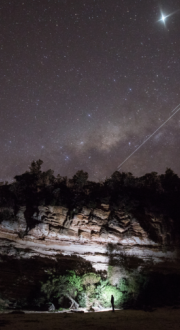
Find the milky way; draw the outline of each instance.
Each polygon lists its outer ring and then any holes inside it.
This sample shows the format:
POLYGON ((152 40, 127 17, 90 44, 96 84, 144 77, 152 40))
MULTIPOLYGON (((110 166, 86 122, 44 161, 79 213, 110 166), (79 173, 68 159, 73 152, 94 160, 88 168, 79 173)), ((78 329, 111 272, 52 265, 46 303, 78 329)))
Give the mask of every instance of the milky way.
MULTIPOLYGON (((88 172, 91 180, 101 180, 111 175, 125 159, 153 133, 171 115, 171 111, 180 103, 180 4, 178 0, 164 1, 160 8, 158 1, 110 0, 87 0, 59 0, 11 1, 1 0, 0 5, 0 85, 0 160, 1 168, 0 181, 12 180, 14 176, 27 170, 31 162, 40 158, 44 161, 43 169, 54 169, 56 174, 71 176, 80 168, 88 172), (162 13, 166 17, 165 24, 161 20, 162 13)), ((137 176, 154 171, 162 174, 168 166, 180 175, 180 113, 177 113, 136 153, 123 164, 121 170, 131 172, 137 176)))

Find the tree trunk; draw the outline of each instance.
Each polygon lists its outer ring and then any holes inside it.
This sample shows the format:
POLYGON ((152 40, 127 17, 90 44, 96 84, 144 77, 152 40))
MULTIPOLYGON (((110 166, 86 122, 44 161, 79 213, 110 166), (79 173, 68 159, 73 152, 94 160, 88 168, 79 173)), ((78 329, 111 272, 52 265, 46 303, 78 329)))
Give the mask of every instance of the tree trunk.
POLYGON ((71 296, 67 295, 66 296, 70 299, 71 303, 70 309, 78 309, 79 307, 79 305, 71 296))

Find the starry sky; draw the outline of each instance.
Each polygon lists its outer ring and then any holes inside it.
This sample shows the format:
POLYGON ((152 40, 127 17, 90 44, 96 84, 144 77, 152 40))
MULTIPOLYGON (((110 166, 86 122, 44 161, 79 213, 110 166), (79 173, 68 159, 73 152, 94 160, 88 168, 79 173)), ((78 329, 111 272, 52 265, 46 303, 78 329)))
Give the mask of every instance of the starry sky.
MULTIPOLYGON (((16 1, 0 0, 0 7, 0 166, 0 181, 12 180, 15 175, 25 172, 32 161, 43 159, 43 170, 54 169, 56 174, 71 176, 81 169, 88 172, 91 180, 103 180, 117 170, 118 166, 171 115, 173 110, 180 102, 180 2, 176 0, 141 0, 28 0, 16 1), (161 20, 162 14, 166 17, 165 21, 161 20)), ((172 118, 130 158, 124 163, 120 170, 130 172, 137 176, 154 171, 162 174, 168 166, 180 175, 180 111, 172 118)))

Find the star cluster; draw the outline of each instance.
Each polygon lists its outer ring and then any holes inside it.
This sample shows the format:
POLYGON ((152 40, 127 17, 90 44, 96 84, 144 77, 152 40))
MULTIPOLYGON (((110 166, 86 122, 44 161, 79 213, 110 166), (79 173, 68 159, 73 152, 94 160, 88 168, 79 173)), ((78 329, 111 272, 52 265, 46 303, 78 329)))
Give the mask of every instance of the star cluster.
MULTIPOLYGON (((0 156, 1 170, 0 181, 9 180, 28 169, 31 162, 40 158, 44 161, 44 169, 54 169, 56 174, 71 176, 78 170, 82 169, 88 172, 91 180, 101 180, 112 174, 127 157, 171 115, 171 111, 180 103, 180 23, 179 0, 163 1, 163 9, 157 1, 139 0, 87 0, 34 0, 11 1, 1 0, 0 7, 0 124, 0 156), (166 18, 164 25, 161 19, 162 13, 166 18)), ((176 173, 180 174, 180 113, 177 113, 173 118, 123 165, 121 170, 130 172, 138 176, 150 171, 164 172, 167 167, 171 167, 176 173)))

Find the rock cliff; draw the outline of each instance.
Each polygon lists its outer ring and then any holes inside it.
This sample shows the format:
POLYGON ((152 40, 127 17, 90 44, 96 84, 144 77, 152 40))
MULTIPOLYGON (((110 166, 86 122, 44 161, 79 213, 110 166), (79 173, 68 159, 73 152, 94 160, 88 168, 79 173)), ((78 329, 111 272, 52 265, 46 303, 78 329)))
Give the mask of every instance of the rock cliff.
POLYGON ((140 258, 142 262, 152 260, 157 264, 170 263, 169 270, 174 267, 174 263, 178 260, 178 250, 175 244, 173 222, 170 218, 165 222, 163 216, 155 216, 154 214, 146 213, 142 216, 129 214, 120 209, 116 211, 110 211, 109 205, 101 204, 98 208, 92 210, 84 206, 80 212, 75 214, 64 207, 58 206, 40 206, 29 209, 25 206, 21 206, 16 212, 13 208, 0 208, 0 215, 1 220, 0 227, 0 254, 3 256, 12 256, 15 258, 29 258, 36 256, 54 258, 59 257, 71 257, 76 256, 92 263, 96 270, 106 270, 112 259, 112 254, 114 259, 122 253, 140 258))

